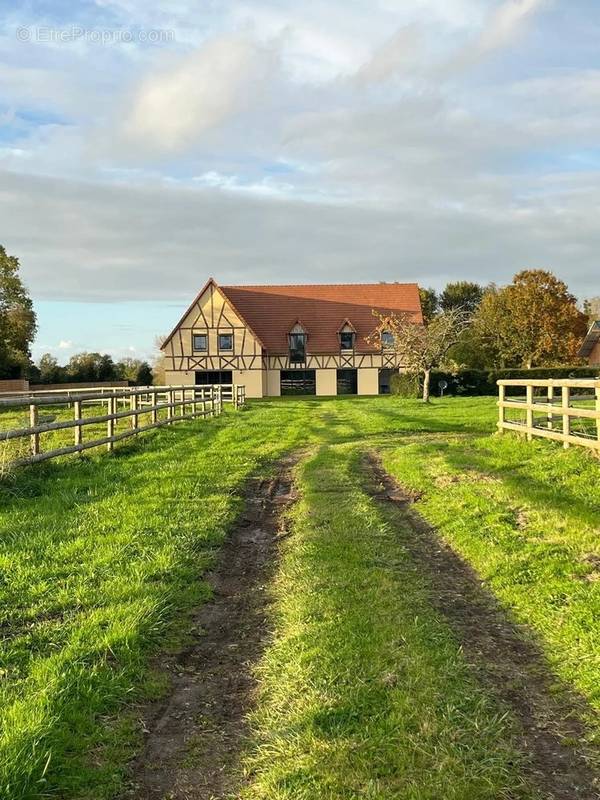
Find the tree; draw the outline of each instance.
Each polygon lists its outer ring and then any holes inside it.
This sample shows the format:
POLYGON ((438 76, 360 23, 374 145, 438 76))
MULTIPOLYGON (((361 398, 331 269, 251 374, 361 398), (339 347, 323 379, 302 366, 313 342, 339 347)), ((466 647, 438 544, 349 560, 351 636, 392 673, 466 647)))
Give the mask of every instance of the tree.
POLYGON ((152 364, 153 384, 160 386, 166 384, 166 362, 164 354, 161 348, 167 337, 166 335, 159 335, 154 339, 155 354, 152 360, 152 364))
POLYGON ((435 290, 431 288, 419 288, 420 301, 424 320, 426 323, 430 321, 437 312, 439 305, 439 301, 438 296, 435 290))
POLYGON ((472 345, 481 355, 481 359, 486 367, 505 368, 509 364, 513 333, 510 326, 507 322, 510 313, 507 304, 507 297, 503 290, 492 284, 488 287, 474 316, 471 332, 472 345))
POLYGON ((426 326, 415 322, 410 313, 384 315, 374 309, 373 314, 379 320, 376 329, 367 339, 370 343, 388 342, 390 350, 395 353, 397 361, 407 368, 409 372, 417 373, 423 375, 423 402, 428 403, 430 399, 430 377, 433 368, 442 366, 449 350, 459 341, 461 335, 470 325, 470 314, 462 308, 439 312, 426 326))
POLYGON ((40 358, 38 363, 39 377, 40 383, 52 384, 53 383, 59 383, 64 381, 65 368, 59 365, 57 359, 49 353, 45 353, 40 358))
POLYGON ((104 354, 83 352, 72 356, 69 361, 66 367, 66 373, 68 378, 75 382, 98 382, 118 379, 118 373, 115 365, 110 355, 104 354))
POLYGON ((461 309, 471 314, 475 312, 482 300, 485 290, 482 286, 476 283, 467 281, 460 281, 447 284, 439 298, 439 306, 444 311, 448 311, 454 309, 461 309))
POLYGON ((582 339, 585 335, 587 326, 587 316, 577 308, 576 299, 568 290, 567 285, 550 272, 543 270, 525 270, 514 276, 513 283, 501 289, 486 293, 476 314, 474 329, 488 348, 500 366, 549 366, 576 361, 582 339))
POLYGON ((32 302, 21 280, 19 273, 20 264, 18 258, 8 255, 4 247, 0 245, 0 372, 7 376, 23 375, 31 364, 30 346, 33 341, 37 329, 36 320, 32 302))
POLYGON ((594 297, 585 300, 583 306, 583 310, 588 318, 588 322, 590 323, 597 320, 600 320, 600 297, 594 297))
POLYGON ((138 359, 129 357, 118 361, 116 367, 121 379, 126 380, 135 385, 147 386, 152 384, 152 370, 148 362, 138 359))

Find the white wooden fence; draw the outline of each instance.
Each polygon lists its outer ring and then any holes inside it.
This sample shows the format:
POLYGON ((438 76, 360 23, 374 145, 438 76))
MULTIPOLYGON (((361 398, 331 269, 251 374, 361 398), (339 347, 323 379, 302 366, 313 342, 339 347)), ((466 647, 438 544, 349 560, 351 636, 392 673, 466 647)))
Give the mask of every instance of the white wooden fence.
POLYGON ((115 443, 148 430, 180 421, 220 415, 224 402, 231 402, 237 410, 245 401, 245 387, 236 385, 190 386, 147 387, 87 389, 78 393, 73 391, 55 390, 14 394, 0 398, 0 421, 2 410, 13 411, 22 408, 28 415, 28 426, 0 431, 0 443, 7 443, 25 439, 29 441, 28 454, 13 458, 5 455, 3 467, 14 467, 35 463, 105 445, 111 452, 115 443), (41 449, 41 437, 45 434, 73 429, 72 443, 46 450, 41 449), (84 439, 84 432, 87 426, 106 425, 105 435, 89 439, 84 439), (84 416, 84 406, 106 406, 106 413, 84 416), (40 411, 43 407, 54 413, 48 420, 40 419, 40 411), (117 427, 120 420, 128 420, 128 428, 118 431, 117 427), (58 418, 68 409, 72 409, 72 417, 65 419, 58 418))
POLYGON ((498 381, 499 393, 499 431, 510 430, 525 434, 530 442, 534 436, 560 441, 566 449, 572 444, 587 447, 600 454, 600 379, 585 380, 581 379, 535 380, 514 379, 498 381), (507 387, 523 389, 524 397, 507 397, 507 387), (507 410, 518 418, 507 419, 507 410))

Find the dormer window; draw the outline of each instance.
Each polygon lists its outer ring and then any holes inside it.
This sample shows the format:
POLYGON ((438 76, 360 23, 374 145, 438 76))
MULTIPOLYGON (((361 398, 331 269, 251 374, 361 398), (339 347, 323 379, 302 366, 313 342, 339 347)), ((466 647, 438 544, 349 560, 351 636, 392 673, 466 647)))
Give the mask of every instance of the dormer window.
POLYGON ((341 350, 354 350, 355 334, 353 331, 342 331, 340 334, 340 346, 341 350))
POLYGON ((350 351, 354 350, 356 338, 356 332, 354 327, 348 319, 346 319, 338 330, 338 334, 340 346, 340 350, 345 351, 350 351))
POLYGON ((296 323, 288 335, 289 341, 289 357, 290 363, 304 363, 306 359, 306 333, 300 324, 296 323))
POLYGON ((383 349, 389 349, 394 347, 394 338, 393 334, 389 331, 382 331, 381 336, 381 344, 383 349))

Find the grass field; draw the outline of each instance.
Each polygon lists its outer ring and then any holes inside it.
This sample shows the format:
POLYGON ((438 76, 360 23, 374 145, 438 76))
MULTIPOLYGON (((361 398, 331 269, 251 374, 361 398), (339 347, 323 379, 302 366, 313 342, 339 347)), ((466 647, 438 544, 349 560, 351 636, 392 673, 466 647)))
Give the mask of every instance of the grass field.
POLYGON ((492 398, 447 399, 425 408, 417 402, 387 398, 296 399, 251 403, 242 412, 153 432, 107 456, 65 460, 18 471, 0 484, 0 671, 0 796, 14 798, 61 797, 101 800, 114 796, 137 737, 131 703, 165 690, 161 678, 147 672, 149 655, 182 639, 188 611, 210 595, 201 577, 241 506, 239 490, 250 475, 267 474, 276 458, 295 449, 313 453, 298 470, 302 499, 293 512, 293 532, 274 583, 277 635, 259 667, 262 700, 254 718, 255 743, 247 761, 252 778, 246 792, 249 798, 511 798, 534 796, 521 770, 514 722, 477 681, 447 624, 428 603, 426 581, 412 570, 399 537, 360 487, 359 452, 379 449, 387 469, 409 487, 424 493, 417 508, 470 563, 514 617, 524 622, 548 659, 557 678, 580 693, 591 709, 600 710, 598 657, 600 468, 587 454, 543 442, 527 444, 511 436, 491 438, 497 412, 492 398))

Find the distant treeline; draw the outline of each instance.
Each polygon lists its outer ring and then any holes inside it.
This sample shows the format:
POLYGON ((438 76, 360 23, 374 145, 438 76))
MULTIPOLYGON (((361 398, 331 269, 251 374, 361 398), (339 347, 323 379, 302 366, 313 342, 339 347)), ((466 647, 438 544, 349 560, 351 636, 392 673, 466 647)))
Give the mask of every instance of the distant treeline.
POLYGON ((102 382, 127 380, 130 384, 146 386, 152 384, 153 378, 152 370, 147 361, 131 358, 125 358, 115 362, 110 355, 106 354, 84 352, 72 356, 66 365, 61 366, 55 357, 50 354, 44 354, 37 364, 31 365, 28 370, 28 377, 32 383, 48 384, 78 382, 102 382))

